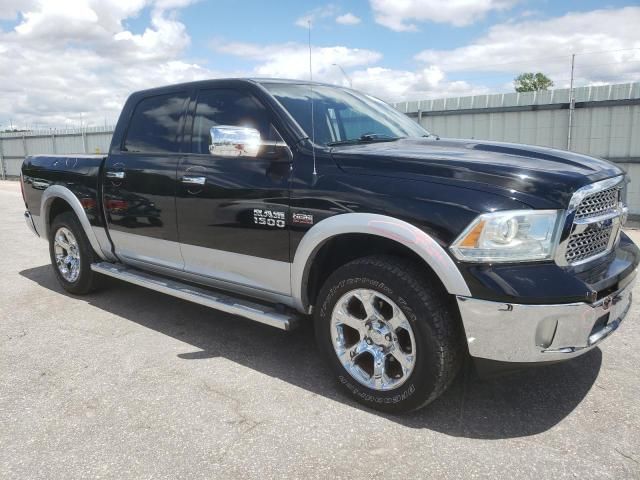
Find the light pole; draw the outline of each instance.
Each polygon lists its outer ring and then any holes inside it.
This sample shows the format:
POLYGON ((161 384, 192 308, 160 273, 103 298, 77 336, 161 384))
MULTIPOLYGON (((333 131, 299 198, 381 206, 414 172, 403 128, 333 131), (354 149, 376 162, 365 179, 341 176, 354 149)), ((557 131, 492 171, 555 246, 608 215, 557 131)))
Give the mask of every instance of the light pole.
POLYGON ((347 80, 349 84, 350 88, 352 88, 352 81, 345 71, 342 66, 336 63, 333 63, 332 65, 337 67, 341 72, 343 75, 347 80))
POLYGON ((571 63, 571 70, 569 103, 568 122, 567 145, 567 150, 571 150, 572 137, 573 117, 573 112, 575 108, 574 87, 574 76, 575 58, 576 54, 572 54, 571 63))

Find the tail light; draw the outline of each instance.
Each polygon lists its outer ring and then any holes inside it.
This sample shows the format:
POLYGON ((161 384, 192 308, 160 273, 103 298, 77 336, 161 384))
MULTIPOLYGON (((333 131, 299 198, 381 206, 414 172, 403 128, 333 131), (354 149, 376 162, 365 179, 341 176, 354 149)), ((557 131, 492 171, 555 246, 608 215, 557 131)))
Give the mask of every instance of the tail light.
POLYGON ((116 199, 108 199, 105 206, 107 210, 111 213, 118 214, 126 212, 128 209, 128 202, 124 200, 116 199))
POLYGON ((86 211, 92 210, 96 208, 97 204, 96 200, 91 198, 82 198, 81 200, 81 204, 86 211))

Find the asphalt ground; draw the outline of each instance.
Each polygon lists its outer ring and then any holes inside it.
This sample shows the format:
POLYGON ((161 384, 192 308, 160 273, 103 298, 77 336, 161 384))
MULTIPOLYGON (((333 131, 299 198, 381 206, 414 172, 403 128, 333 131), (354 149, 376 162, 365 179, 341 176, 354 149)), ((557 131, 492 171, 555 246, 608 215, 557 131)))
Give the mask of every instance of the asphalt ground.
MULTIPOLYGON (((423 410, 403 416, 389 416, 365 409, 343 395, 317 353, 310 327, 287 333, 112 279, 101 291, 82 297, 69 296, 58 286, 49 263, 47 244, 27 231, 23 218, 24 207, 17 182, 1 182, 0 187, 0 473, 2 479, 111 478, 115 479, 320 478, 519 478, 551 478, 640 479, 640 329, 638 300, 620 330, 596 349, 572 361, 482 381, 466 370, 444 396, 423 410)), ((632 236, 640 242, 640 232, 631 231, 632 236)))

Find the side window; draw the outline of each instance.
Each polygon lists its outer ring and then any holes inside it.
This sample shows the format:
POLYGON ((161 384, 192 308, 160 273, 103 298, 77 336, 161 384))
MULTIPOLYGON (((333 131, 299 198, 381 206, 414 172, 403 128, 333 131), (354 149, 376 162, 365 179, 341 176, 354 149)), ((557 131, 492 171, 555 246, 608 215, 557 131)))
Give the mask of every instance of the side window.
POLYGON ((231 89, 214 89, 201 91, 198 96, 193 126, 192 143, 192 153, 209 154, 210 136, 210 128, 217 125, 242 126, 254 128, 259 131, 262 140, 280 140, 279 135, 271 123, 268 111, 258 100, 251 95, 243 92, 231 89))
POLYGON ((136 106, 131 118, 124 145, 125 149, 130 152, 147 153, 167 153, 179 151, 177 139, 180 121, 188 96, 186 92, 180 92, 143 98, 136 106))

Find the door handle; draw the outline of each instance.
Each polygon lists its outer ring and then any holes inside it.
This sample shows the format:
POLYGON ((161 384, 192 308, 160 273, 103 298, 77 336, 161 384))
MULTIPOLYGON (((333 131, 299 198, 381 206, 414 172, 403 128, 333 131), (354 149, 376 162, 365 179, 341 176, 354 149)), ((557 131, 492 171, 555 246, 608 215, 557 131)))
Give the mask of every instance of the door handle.
POLYGON ((123 171, 108 171, 106 172, 106 176, 107 178, 116 179, 124 179, 125 177, 125 172, 123 171))
POLYGON ((181 181, 185 184, 196 185, 205 185, 206 181, 206 177, 202 176, 184 176, 181 181))

